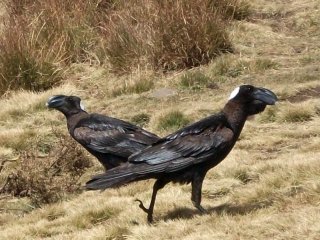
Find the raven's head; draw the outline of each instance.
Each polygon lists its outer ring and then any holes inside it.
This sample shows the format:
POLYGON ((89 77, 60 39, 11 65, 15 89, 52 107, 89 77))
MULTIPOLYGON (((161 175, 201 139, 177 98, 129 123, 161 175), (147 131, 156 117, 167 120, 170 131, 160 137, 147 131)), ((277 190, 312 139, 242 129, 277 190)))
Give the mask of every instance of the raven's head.
POLYGON ((272 91, 265 88, 253 87, 255 86, 249 85, 242 85, 234 89, 229 98, 229 101, 234 102, 236 102, 242 105, 249 116, 250 115, 256 114, 261 112, 265 109, 266 105, 274 105, 278 99, 276 95, 272 91))
POLYGON ((81 105, 81 100, 79 97, 75 96, 56 95, 51 97, 50 97, 47 102, 46 105, 48 108, 56 109, 61 112, 66 116, 68 116, 77 113, 81 111, 84 111, 84 108, 82 104, 81 105))

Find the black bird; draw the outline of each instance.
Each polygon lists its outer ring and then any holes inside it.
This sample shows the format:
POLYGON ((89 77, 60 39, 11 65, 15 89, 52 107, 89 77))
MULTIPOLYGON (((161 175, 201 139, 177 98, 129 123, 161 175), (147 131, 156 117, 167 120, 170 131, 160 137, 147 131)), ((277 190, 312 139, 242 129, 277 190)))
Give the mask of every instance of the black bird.
POLYGON ((48 99, 47 107, 56 109, 61 112, 66 116, 68 130, 71 136, 100 161, 106 170, 120 165, 127 161, 129 156, 134 153, 141 150, 159 140, 158 136, 128 122, 99 114, 89 114, 84 110, 79 97, 75 96, 56 95, 48 99))
POLYGON ((183 184, 192 182, 192 190, 191 199, 195 207, 205 213, 205 209, 200 205, 202 184, 207 171, 218 164, 226 157, 233 147, 238 138, 248 116, 262 112, 267 105, 273 105, 277 100, 276 95, 270 90, 263 88, 259 88, 249 85, 242 85, 234 90, 231 94, 229 100, 221 112, 210 116, 179 130, 158 141, 157 143, 141 151, 130 156, 128 163, 99 175, 95 176, 86 184, 86 188, 90 190, 104 189, 112 187, 116 187, 130 182, 154 178, 156 179, 149 208, 144 207, 141 201, 139 206, 148 214, 148 221, 152 223, 152 217, 157 191, 165 186, 168 182, 177 182, 183 184))

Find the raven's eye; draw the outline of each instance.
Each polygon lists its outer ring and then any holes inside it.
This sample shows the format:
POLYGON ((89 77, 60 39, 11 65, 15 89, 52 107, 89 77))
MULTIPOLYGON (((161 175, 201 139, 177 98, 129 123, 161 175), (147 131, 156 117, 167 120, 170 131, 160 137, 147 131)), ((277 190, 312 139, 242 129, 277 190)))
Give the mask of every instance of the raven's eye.
POLYGON ((254 86, 247 86, 247 91, 251 92, 251 90, 252 92, 254 88, 252 87, 254 86))

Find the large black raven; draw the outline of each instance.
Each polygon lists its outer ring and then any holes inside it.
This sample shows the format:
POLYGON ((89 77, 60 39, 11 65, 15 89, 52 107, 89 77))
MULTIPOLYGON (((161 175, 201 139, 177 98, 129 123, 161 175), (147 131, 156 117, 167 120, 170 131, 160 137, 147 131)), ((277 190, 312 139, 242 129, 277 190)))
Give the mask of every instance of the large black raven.
POLYGON ((248 116, 262 112, 267 105, 273 105, 277 100, 276 95, 270 90, 263 88, 259 88, 249 85, 242 85, 234 90, 231 94, 229 100, 221 112, 203 119, 177 131, 160 140, 156 143, 140 152, 130 156, 128 163, 99 175, 95 176, 86 184, 86 188, 90 190, 103 189, 119 186, 130 182, 152 178, 157 179, 154 185, 152 196, 149 208, 145 208, 139 199, 140 206, 144 211, 148 213, 148 221, 151 222, 157 191, 162 188, 169 182, 188 183, 192 183, 192 192, 191 199, 195 207, 202 212, 206 212, 201 205, 201 192, 203 180, 208 170, 220 163, 230 152, 238 138, 248 116))
POLYGON ((118 166, 127 161, 129 156, 134 153, 141 150, 159 140, 158 136, 128 122, 99 114, 89 114, 84 110, 79 97, 75 96, 56 95, 48 99, 47 106, 58 110, 66 116, 68 130, 71 136, 100 161, 106 170, 118 166))

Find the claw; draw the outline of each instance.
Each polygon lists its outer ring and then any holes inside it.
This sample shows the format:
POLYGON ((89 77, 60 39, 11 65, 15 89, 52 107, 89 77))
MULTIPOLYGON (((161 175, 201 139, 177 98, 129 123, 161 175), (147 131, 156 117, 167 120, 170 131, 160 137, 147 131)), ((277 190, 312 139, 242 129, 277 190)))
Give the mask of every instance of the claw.
POLYGON ((137 199, 134 200, 137 202, 139 202, 139 206, 144 212, 149 213, 149 209, 144 206, 141 200, 137 199))
POLYGON ((146 208, 143 204, 141 200, 137 199, 134 200, 137 202, 139 202, 139 206, 144 212, 148 214, 147 218, 148 222, 148 223, 152 223, 153 222, 153 218, 151 212, 150 214, 150 209, 146 208))

